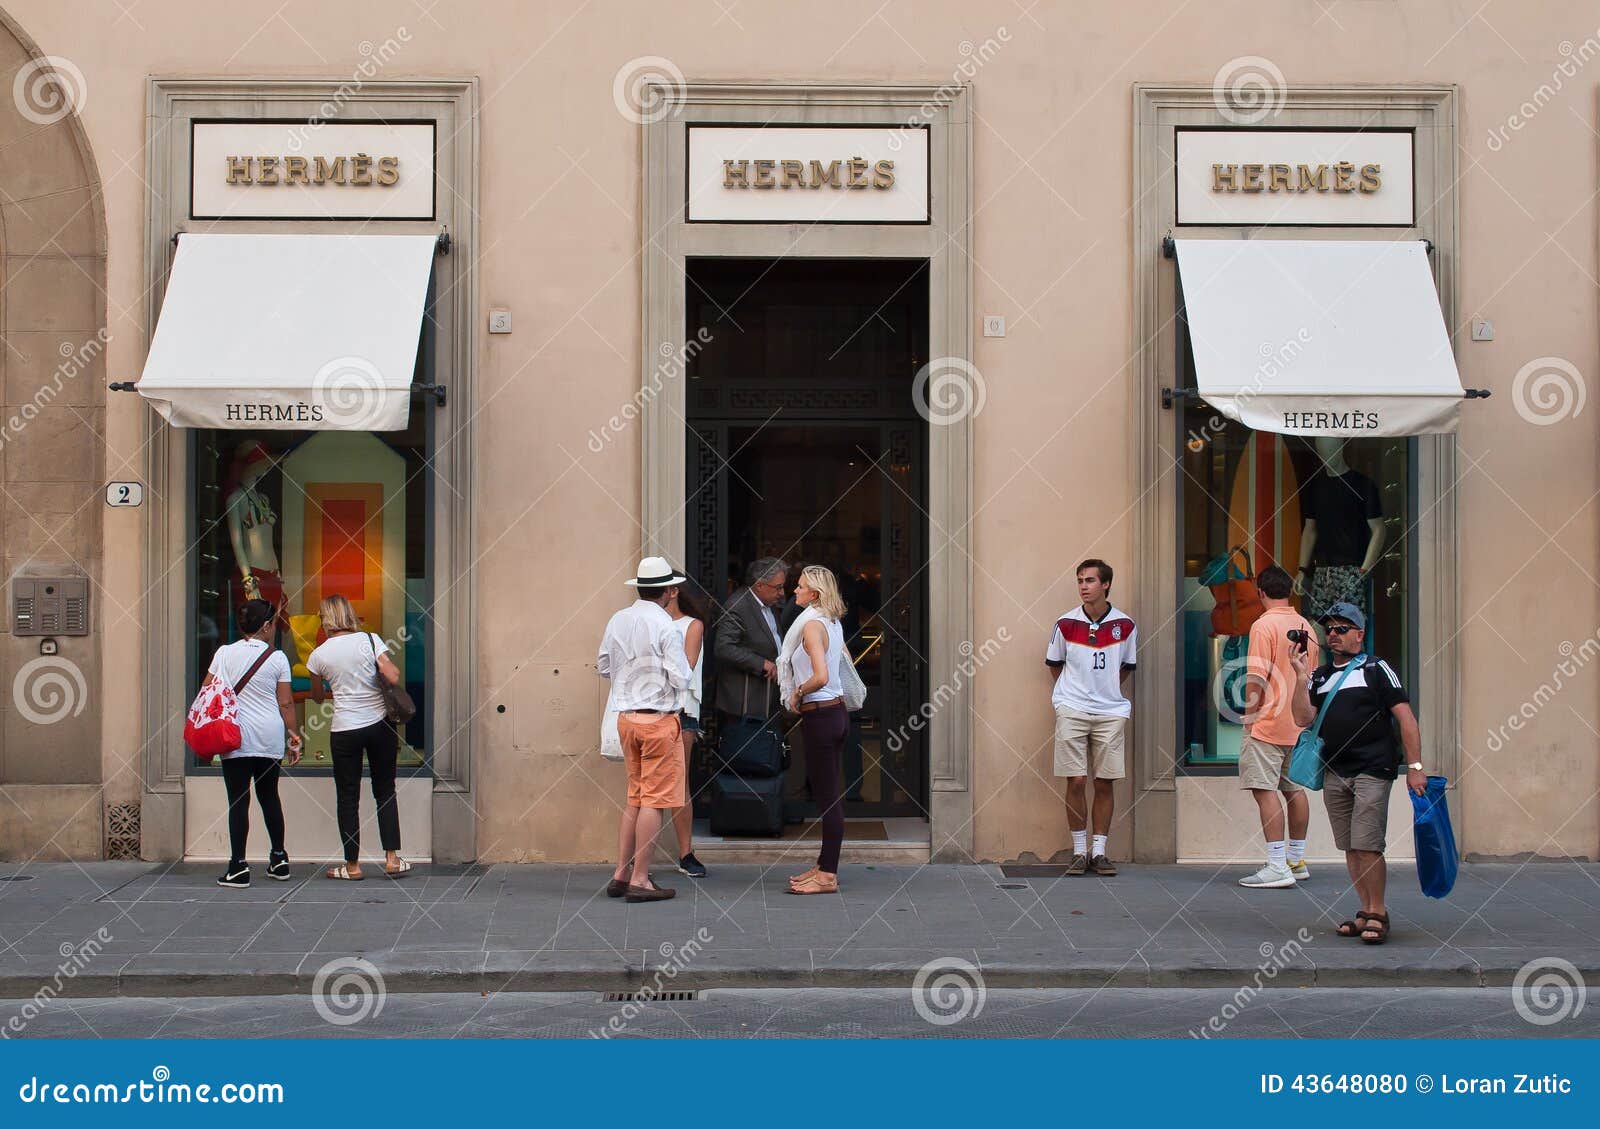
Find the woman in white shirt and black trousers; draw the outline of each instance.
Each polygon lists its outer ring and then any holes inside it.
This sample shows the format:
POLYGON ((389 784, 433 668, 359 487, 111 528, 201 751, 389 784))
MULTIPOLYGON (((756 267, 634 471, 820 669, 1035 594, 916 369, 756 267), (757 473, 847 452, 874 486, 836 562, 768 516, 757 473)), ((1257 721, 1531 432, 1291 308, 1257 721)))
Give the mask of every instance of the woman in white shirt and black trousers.
POLYGON ((238 705, 238 722, 242 740, 239 750, 221 755, 221 765, 228 798, 230 860, 217 885, 233 888, 249 888, 251 874, 245 859, 252 782, 271 845, 266 873, 272 879, 287 880, 290 876, 285 844, 285 824, 277 786, 287 743, 289 767, 299 763, 301 748, 291 689, 291 670, 285 654, 272 646, 278 609, 267 600, 255 599, 240 605, 236 619, 244 638, 216 649, 205 682, 222 681, 235 689, 238 705))
MULTIPOLYGON (((396 878, 412 870, 411 864, 400 857, 401 835, 395 790, 399 740, 397 731, 387 719, 385 699, 376 682, 380 676, 391 686, 399 686, 402 677, 380 636, 362 631, 359 619, 348 598, 336 593, 322 600, 319 611, 326 641, 313 650, 306 663, 309 672, 332 690, 334 713, 330 728, 330 748, 335 778, 337 822, 343 844, 345 863, 324 872, 329 879, 357 881, 365 877, 360 865, 359 802, 363 757, 369 766, 372 793, 376 804, 380 841, 386 857, 383 873, 396 878)), ((320 688, 314 686, 314 696, 321 697, 320 688)))
MULTIPOLYGON (((838 893, 837 873, 844 834, 843 793, 841 782, 843 749, 849 733, 849 715, 845 703, 840 668, 845 643, 840 622, 846 611, 834 573, 822 566, 804 567, 795 591, 795 602, 804 610, 789 629, 801 631, 791 657, 794 689, 786 708, 800 715, 808 774, 823 829, 817 865, 791 878, 789 893, 800 895, 838 893)), ((785 638, 784 652, 790 651, 790 641, 785 638)))

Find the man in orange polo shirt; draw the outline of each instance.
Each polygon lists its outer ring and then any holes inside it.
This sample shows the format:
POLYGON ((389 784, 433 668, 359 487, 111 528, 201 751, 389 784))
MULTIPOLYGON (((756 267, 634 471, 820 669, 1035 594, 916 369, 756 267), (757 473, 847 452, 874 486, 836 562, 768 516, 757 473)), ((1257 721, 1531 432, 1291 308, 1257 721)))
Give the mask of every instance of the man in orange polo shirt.
POLYGON ((1309 821, 1309 803, 1304 791, 1287 777, 1291 752, 1302 730, 1293 720, 1291 705, 1296 676, 1289 659, 1292 649, 1307 648, 1314 668, 1320 655, 1313 626, 1291 606, 1292 576, 1276 564, 1263 569, 1256 580, 1265 611, 1250 629, 1247 659, 1246 708, 1239 758, 1240 786, 1250 791, 1257 804, 1267 848, 1267 865, 1239 881, 1240 885, 1253 888, 1288 888, 1310 876, 1304 860, 1305 838, 1309 821))

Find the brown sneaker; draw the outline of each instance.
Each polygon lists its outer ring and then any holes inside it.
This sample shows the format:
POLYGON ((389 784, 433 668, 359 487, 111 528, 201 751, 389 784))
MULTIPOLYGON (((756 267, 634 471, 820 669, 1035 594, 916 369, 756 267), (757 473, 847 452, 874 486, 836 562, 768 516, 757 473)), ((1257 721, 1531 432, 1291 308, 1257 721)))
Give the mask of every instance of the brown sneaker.
POLYGON ((1114 864, 1105 855, 1096 855, 1090 861, 1090 867, 1096 875, 1104 877, 1116 876, 1118 872, 1114 864))
POLYGON ((1073 856, 1065 871, 1065 876, 1081 876, 1085 874, 1089 865, 1089 861, 1086 855, 1080 853, 1073 856))

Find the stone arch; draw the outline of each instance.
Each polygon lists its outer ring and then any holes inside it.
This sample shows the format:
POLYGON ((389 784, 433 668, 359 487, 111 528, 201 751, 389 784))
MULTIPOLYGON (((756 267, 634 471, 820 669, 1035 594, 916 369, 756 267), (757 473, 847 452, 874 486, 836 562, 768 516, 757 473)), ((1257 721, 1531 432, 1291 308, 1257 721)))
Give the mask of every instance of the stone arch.
POLYGON ((100 706, 102 503, 105 457, 106 229, 100 176, 76 109, 88 95, 75 65, 47 57, 7 13, 0 10, 0 438, 0 539, 8 611, 0 646, 0 808, 21 808, 0 819, 0 857, 97 858, 106 853, 100 706), (40 659, 38 638, 14 635, 9 613, 12 581, 27 576, 74 575, 89 579, 89 635, 60 637, 55 667, 28 665, 40 659))

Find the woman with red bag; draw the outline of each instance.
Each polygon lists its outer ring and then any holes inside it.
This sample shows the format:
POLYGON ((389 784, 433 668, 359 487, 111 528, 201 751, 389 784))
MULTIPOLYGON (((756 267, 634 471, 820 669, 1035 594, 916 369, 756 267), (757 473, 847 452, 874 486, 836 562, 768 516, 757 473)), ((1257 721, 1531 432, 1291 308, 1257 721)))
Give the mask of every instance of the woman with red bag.
POLYGON ((251 874, 245 858, 252 781, 271 845, 267 869, 268 878, 287 881, 291 875, 284 843, 284 818, 278 794, 279 775, 287 744, 289 767, 299 763, 301 748, 291 690, 291 670, 285 654, 271 645, 276 629, 277 606, 264 599, 247 600, 238 610, 238 625, 244 637, 215 651, 205 682, 221 681, 233 687, 237 700, 238 729, 241 741, 238 749, 220 754, 229 805, 230 862, 217 885, 233 888, 249 888, 251 874))

